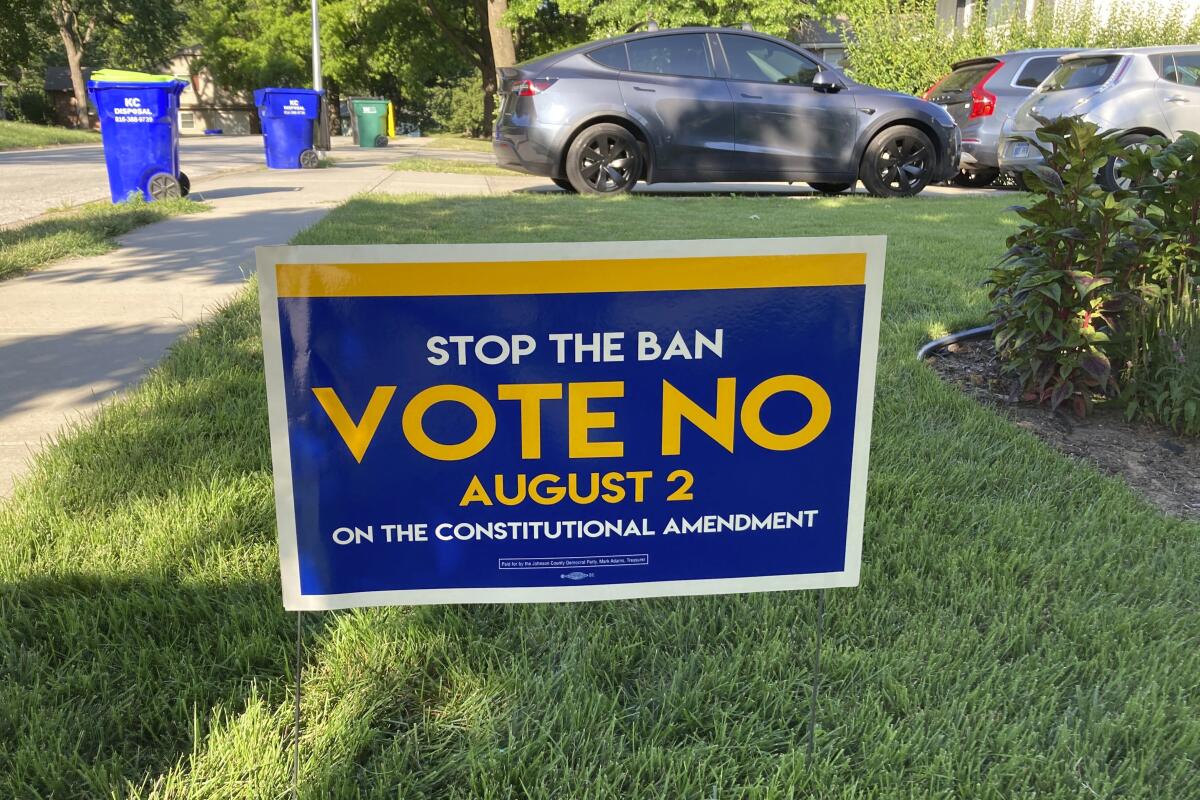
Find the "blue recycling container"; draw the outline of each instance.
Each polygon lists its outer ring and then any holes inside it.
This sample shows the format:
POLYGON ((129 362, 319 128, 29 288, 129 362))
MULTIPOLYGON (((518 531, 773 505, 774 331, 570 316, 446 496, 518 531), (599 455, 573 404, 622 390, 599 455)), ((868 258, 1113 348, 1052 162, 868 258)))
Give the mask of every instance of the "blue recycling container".
POLYGON ((188 179, 179 169, 178 126, 179 95, 187 84, 170 76, 161 76, 115 70, 102 70, 93 74, 87 85, 89 95, 98 113, 111 197, 114 204, 124 201, 137 192, 149 200, 187 195, 188 179))
POLYGON ((319 118, 323 91, 287 88, 263 88, 255 91, 254 98, 261 122, 267 166, 272 169, 292 169, 316 167, 320 161, 313 147, 314 137, 314 125, 319 118))

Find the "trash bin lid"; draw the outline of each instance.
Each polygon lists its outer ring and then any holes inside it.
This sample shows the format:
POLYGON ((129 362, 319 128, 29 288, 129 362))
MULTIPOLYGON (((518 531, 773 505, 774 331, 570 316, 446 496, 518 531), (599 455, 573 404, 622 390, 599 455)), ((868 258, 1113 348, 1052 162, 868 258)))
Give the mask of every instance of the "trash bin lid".
POLYGON ((318 90, 303 88, 269 87, 266 87, 254 90, 254 101, 256 106, 262 106, 267 96, 274 93, 296 95, 311 95, 324 96, 324 90, 318 90))
POLYGON ((128 70, 108 69, 102 69, 91 74, 89 84, 115 84, 184 83, 172 75, 159 75, 128 70))

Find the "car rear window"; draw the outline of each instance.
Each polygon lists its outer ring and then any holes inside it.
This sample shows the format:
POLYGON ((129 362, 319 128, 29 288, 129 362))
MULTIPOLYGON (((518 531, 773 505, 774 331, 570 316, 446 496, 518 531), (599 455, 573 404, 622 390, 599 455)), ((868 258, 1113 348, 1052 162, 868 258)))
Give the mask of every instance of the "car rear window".
POLYGON ((693 77, 711 77, 713 73, 708 56, 705 34, 679 34, 638 39, 627 43, 630 69, 638 72, 693 77))
POLYGON ((1058 63, 1058 57, 1042 57, 1030 59, 1022 68, 1014 82, 1017 87, 1036 88, 1054 71, 1058 63))
POLYGON ((623 70, 629 70, 627 53, 624 42, 590 51, 588 55, 591 59, 603 65, 614 69, 623 70))
POLYGON ((995 67, 997 62, 986 62, 975 64, 965 65, 954 70, 937 86, 935 94, 969 91, 995 67))
POLYGON ((1058 91, 1099 86, 1105 83, 1112 75, 1120 59, 1120 56, 1104 56, 1072 59, 1062 63, 1051 74, 1042 85, 1045 91, 1058 91))

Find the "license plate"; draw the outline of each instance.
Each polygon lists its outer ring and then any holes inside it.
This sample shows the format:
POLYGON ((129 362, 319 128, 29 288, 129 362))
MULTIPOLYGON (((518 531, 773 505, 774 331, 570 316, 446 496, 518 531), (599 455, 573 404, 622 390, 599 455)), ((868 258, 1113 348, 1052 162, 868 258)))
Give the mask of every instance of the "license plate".
POLYGON ((1010 145, 1010 157, 1017 159, 1028 157, 1030 146, 1028 142, 1015 142, 1010 145))

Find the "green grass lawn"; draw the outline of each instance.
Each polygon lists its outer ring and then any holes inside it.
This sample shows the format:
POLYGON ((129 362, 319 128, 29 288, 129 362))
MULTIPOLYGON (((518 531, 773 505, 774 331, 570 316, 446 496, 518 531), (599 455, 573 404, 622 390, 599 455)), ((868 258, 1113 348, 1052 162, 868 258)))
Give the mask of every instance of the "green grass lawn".
POLYGON ((48 126, 9 121, 0 121, 0 150, 34 148, 68 144, 100 144, 100 136, 98 132, 77 130, 53 126, 48 126))
MULTIPOLYGON (((861 588, 829 592, 816 759, 804 758, 815 594, 795 593, 550 605, 370 609, 305 615, 303 798, 831 799, 1200 798, 1200 525, 1164 518, 1119 483, 1064 457, 940 381, 913 353, 930 332, 980 321, 986 309, 982 280, 1014 224, 1003 197, 912 200, 635 197, 606 202, 576 197, 520 195, 476 198, 368 197, 352 200, 296 239, 300 243, 534 241, 883 233, 890 238, 861 588)), ((178 345, 140 388, 46 452, 0 517, 0 797, 279 798, 288 788, 294 617, 281 609, 257 304, 251 290, 178 345)))
POLYGON ((0 228, 0 281, 26 271, 32 270, 62 258, 100 254, 116 248, 115 238, 137 227, 181 214, 206 210, 208 206, 186 199, 157 201, 150 203, 138 200, 117 204, 102 201, 48 214, 34 221, 7 228, 0 228))
POLYGON ((434 135, 426 146, 433 148, 447 150, 461 150, 490 153, 494 150, 490 139, 480 139, 454 135, 434 135))
POLYGON ((492 176, 515 176, 520 174, 512 171, 503 169, 493 164, 465 160, 449 159, 440 159, 420 157, 403 158, 392 164, 391 168, 400 171, 487 175, 492 176))

